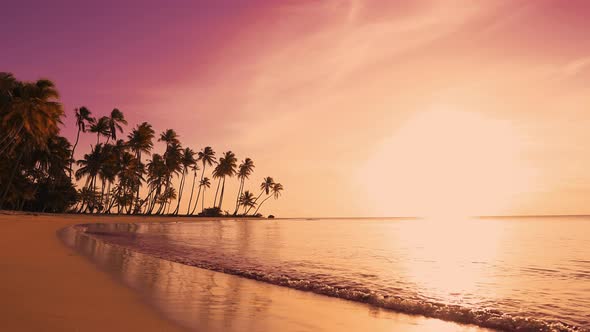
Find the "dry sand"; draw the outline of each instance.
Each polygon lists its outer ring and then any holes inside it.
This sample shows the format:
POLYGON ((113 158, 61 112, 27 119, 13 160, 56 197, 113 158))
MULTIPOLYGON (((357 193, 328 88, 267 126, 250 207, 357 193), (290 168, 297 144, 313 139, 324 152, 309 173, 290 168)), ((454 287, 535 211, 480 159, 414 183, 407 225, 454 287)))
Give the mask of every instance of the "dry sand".
MULTIPOLYGON (((70 249, 65 247, 56 236, 56 231, 66 226, 90 221, 92 217, 76 215, 29 215, 4 213, 0 213, 0 330, 5 331, 180 331, 180 328, 164 319, 152 308, 144 304, 136 293, 118 283, 106 273, 98 272, 93 265, 70 249)), ((98 217, 101 222, 123 221, 128 222, 137 221, 141 218, 98 217)))

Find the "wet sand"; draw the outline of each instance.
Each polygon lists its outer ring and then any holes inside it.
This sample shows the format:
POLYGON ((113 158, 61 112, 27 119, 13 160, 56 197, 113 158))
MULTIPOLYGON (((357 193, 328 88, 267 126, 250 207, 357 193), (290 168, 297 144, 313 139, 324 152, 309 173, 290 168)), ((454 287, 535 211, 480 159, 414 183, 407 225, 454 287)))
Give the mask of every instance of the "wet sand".
POLYGON ((411 316, 378 309, 362 304, 317 295, 166 261, 88 240, 80 242, 85 249, 75 251, 64 246, 56 235, 57 231, 71 225, 96 221, 107 222, 172 221, 172 218, 63 215, 0 215, 0 305, 3 314, 0 323, 4 329, 12 331, 93 331, 112 330, 172 331, 184 329, 207 331, 238 331, 242 330, 273 331, 277 330, 288 331, 486 331, 477 327, 460 325, 417 316, 411 316))

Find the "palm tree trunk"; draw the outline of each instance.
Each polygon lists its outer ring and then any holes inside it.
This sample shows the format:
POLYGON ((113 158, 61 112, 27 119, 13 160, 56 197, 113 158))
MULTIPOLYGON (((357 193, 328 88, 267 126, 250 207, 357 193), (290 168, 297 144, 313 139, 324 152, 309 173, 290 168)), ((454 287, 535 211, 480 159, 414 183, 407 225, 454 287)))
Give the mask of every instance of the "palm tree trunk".
POLYGON ((216 207, 217 203, 217 198, 219 190, 219 189, 221 182, 221 178, 219 178, 218 183, 218 185, 216 191, 214 200, 214 204, 213 207, 216 207))
POLYGON ((95 206, 97 205, 96 196, 97 189, 96 184, 97 180, 96 182, 97 175, 95 175, 93 176, 92 185, 92 191, 94 200, 91 208, 90 213, 94 213, 94 209, 98 207, 95 206))
MULTIPOLYGON (((171 179, 172 181, 172 173, 171 173, 168 175, 166 187, 166 191, 165 191, 168 197, 169 188, 172 186, 171 179)), ((163 209, 162 213, 169 213, 169 207, 171 202, 171 198, 167 198, 164 204, 164 211, 163 209)))
POLYGON ((204 210, 204 208, 205 194, 206 188, 204 188, 203 191, 202 207, 202 209, 201 214, 204 210))
POLYGON ((107 190, 105 200, 105 213, 109 214, 110 212, 110 196, 111 186, 111 182, 112 181, 108 180, 107 190))
POLYGON ((224 177, 223 176, 223 181, 221 193, 220 192, 219 208, 221 211, 222 204, 224 193, 225 182, 226 178, 224 177))
POLYGON ((154 192, 148 213, 148 214, 152 214, 152 213, 155 208, 156 203, 161 191, 161 185, 159 182, 155 188, 157 190, 154 192))
MULTIPOLYGON (((89 209, 92 203, 91 200, 92 200, 92 196, 90 200, 87 200, 85 209, 81 212, 83 213, 86 213, 89 209)), ((93 189, 93 183, 94 177, 91 176, 90 178, 90 182, 88 184, 88 192, 93 193, 91 190, 92 187, 93 189)))
POLYGON ((145 208, 144 212, 145 214, 149 214, 151 211, 151 210, 153 195, 155 195, 155 191, 156 187, 154 186, 150 186, 151 188, 148 193, 145 200, 145 208))
POLYGON ((178 199, 177 200, 177 205, 174 211, 173 212, 174 215, 177 215, 180 206, 182 195, 182 191, 183 193, 185 179, 186 173, 186 171, 183 171, 179 187, 178 199))
POLYGON ((190 195, 188 204, 187 211, 186 215, 188 216, 190 213, 191 208, 192 204, 192 200, 194 191, 194 187, 196 180, 197 172, 195 169, 194 173, 191 190, 191 194, 190 195))
POLYGON ((270 195, 268 195, 258 206, 254 213, 255 216, 258 212, 260 208, 266 200, 267 201, 271 196, 272 198, 272 194, 270 195))
POLYGON ((74 153, 79 141, 80 133, 80 129, 79 127, 77 134, 76 140, 74 145, 72 149, 70 160, 70 167, 69 172, 70 180, 72 180, 72 169, 74 157, 74 153))
MULTIPOLYGON (((199 188, 197 196, 193 210, 192 209, 191 214, 195 214, 194 213, 198 206, 198 203, 201 191, 201 183, 202 183, 205 172, 206 165, 204 161, 203 164, 203 168, 200 181, 199 184, 199 188)), ((204 201, 204 197, 203 195, 203 199, 204 201)))
MULTIPOLYGON (((199 185, 198 193, 196 198, 194 206, 191 212, 191 214, 192 216, 195 212, 198 206, 198 204, 201 192, 201 185, 199 185)), ((204 200, 204 195, 203 198, 204 200)))
MULTIPOLYGON (((262 195, 263 194, 265 190, 263 189, 262 189, 260 194, 258 196, 254 201, 254 205, 262 195)), ((246 214, 250 211, 253 206, 251 206, 251 208, 250 206, 246 212, 246 214)))
POLYGON ((239 200, 243 189, 244 181, 246 179, 242 178, 240 184, 239 191, 238 189, 238 194, 236 200, 236 205, 235 210, 233 214, 235 216, 237 214, 239 207, 239 200))
POLYGON ((156 210, 156 215, 160 215, 164 206, 165 206, 165 203, 160 203, 157 212, 156 210))
MULTIPOLYGON (((81 204, 77 212, 78 213, 82 213, 85 205, 86 203, 86 198, 84 195, 82 198, 81 204)), ((91 179, 88 175, 86 178, 86 182, 83 187, 84 188, 89 188, 90 179, 91 179)))
POLYGON ((4 192, 1 199, 0 200, 0 208, 1 210, 3 206, 6 198, 10 189, 12 183, 16 174, 18 168, 19 168, 25 149, 23 149, 19 154, 18 158, 12 171, 4 192))
MULTIPOLYGON (((136 158, 138 159, 138 162, 141 168, 141 150, 138 150, 136 154, 136 158)), ((136 201, 139 201, 139 197, 140 187, 138 182, 137 188, 133 188, 136 190, 136 201)))
POLYGON ((101 191, 100 202, 104 209, 105 192, 106 184, 106 183, 104 178, 102 179, 101 180, 101 191))

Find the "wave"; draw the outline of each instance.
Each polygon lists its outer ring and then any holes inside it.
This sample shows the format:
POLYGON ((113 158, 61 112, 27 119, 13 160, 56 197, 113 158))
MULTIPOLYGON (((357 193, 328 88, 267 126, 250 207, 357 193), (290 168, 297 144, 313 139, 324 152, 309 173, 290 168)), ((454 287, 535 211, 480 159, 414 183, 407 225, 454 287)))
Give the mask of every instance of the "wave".
POLYGON ((548 332, 590 332, 587 328, 571 325, 560 321, 546 320, 530 317, 513 315, 492 309, 474 309, 457 305, 441 303, 420 299, 406 298, 390 294, 384 294, 356 286, 348 286, 344 287, 323 283, 312 277, 300 278, 286 273, 266 271, 256 269, 227 266, 213 260, 189 258, 177 252, 168 252, 160 247, 155 247, 135 242, 139 236, 135 233, 129 232, 111 232, 95 228, 97 224, 86 224, 73 227, 76 231, 97 240, 162 259, 186 265, 228 274, 299 290, 367 304, 381 308, 407 314, 417 315, 465 324, 471 324, 486 328, 490 328, 503 331, 531 332, 535 331, 548 332))

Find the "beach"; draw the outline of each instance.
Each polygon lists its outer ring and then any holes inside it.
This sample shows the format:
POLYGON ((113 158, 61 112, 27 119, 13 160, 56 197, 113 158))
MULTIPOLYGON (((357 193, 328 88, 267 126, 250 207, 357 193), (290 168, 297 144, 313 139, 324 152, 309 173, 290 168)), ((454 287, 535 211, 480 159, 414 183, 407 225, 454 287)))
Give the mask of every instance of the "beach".
MULTIPOLYGON (((0 321, 3 331, 129 331, 133 330, 150 331, 180 331, 180 328, 161 317, 156 311, 142 303, 138 295, 119 284, 108 275, 99 271, 85 259, 63 245, 56 236, 56 231, 66 226, 95 219, 94 217, 73 215, 50 215, 0 214, 0 309, 2 313, 0 321)), ((122 218, 100 217, 101 222, 121 221, 122 218)), ((131 222, 132 218, 123 218, 131 222)))
MULTIPOLYGON (((238 330, 247 323, 249 327, 269 331, 279 329, 295 331, 338 330, 348 326, 348 331, 369 328, 376 330, 432 331, 484 331, 476 327, 445 322, 420 316, 405 315, 360 304, 322 296, 174 263, 174 269, 181 269, 187 278, 208 278, 215 281, 217 292, 232 293, 232 288, 239 284, 242 291, 239 302, 233 298, 220 309, 216 298, 227 299, 227 294, 218 294, 208 287, 208 295, 216 295, 208 299, 224 315, 219 316, 215 311, 199 312, 203 319, 191 318, 193 322, 208 321, 199 328, 187 324, 161 309, 158 303, 154 304, 138 289, 120 282, 115 275, 101 271, 85 257, 63 245, 55 233, 65 227, 88 222, 118 223, 146 221, 144 217, 64 215, 0 214, 0 259, 2 270, 0 277, 0 309, 3 313, 1 324, 6 330, 15 331, 122 331, 131 330, 154 331, 176 331, 188 328, 209 331, 238 330), (260 312, 261 302, 269 310, 260 312)), ((148 221, 172 221, 171 217, 152 218, 148 221)), ((176 278, 177 282, 187 281, 182 278, 176 278)))

